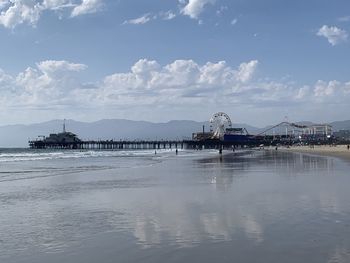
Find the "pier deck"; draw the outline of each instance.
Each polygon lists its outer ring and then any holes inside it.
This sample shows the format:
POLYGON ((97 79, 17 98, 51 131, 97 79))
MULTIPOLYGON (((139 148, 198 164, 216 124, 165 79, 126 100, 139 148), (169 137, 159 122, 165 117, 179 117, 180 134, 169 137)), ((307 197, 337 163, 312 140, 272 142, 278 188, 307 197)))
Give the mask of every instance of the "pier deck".
POLYGON ((94 140, 74 142, 47 142, 40 140, 33 141, 29 141, 30 148, 35 149, 90 149, 113 150, 120 150, 127 149, 125 150, 140 149, 184 149, 184 141, 167 140, 163 141, 129 141, 99 140, 94 140))
POLYGON ((48 142, 41 140, 36 140, 28 142, 31 149, 83 149, 106 150, 130 150, 155 149, 153 150, 162 149, 214 149, 250 146, 252 147, 261 145, 261 141, 259 140, 247 142, 234 142, 218 140, 204 140, 200 141, 194 140, 160 140, 162 141, 155 140, 145 141, 147 140, 132 141, 122 140, 118 141, 112 140, 91 140, 87 141, 67 142, 48 142))

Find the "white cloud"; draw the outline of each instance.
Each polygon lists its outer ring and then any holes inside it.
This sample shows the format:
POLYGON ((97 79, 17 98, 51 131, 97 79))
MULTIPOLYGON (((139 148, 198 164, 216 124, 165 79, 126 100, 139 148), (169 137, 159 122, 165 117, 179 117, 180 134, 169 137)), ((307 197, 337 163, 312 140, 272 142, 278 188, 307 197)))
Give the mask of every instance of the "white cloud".
POLYGON ((255 72, 258 65, 258 61, 256 60, 254 60, 247 63, 242 63, 239 67, 239 69, 236 74, 236 78, 242 82, 246 82, 250 80, 255 72))
POLYGON ((176 18, 176 14, 170 10, 166 12, 160 12, 159 15, 161 18, 161 19, 166 20, 171 20, 175 18, 176 18))
POLYGON ((73 17, 99 11, 102 5, 102 0, 46 0, 42 1, 36 0, 2 0, 0 3, 0 24, 7 28, 13 28, 21 24, 28 24, 35 27, 43 12, 50 11, 56 12, 66 10, 67 12, 71 12, 71 16, 73 17))
POLYGON ((77 72, 85 70, 87 66, 83 64, 79 64, 71 63, 66 61, 46 60, 48 61, 43 61, 37 64, 38 69, 41 71, 45 74, 51 77, 59 77, 67 73, 68 72, 77 72))
POLYGON ((2 70, 0 68, 0 90, 3 95, 8 92, 12 92, 16 90, 14 88, 12 85, 13 81, 13 77, 7 74, 2 70))
MULTIPOLYGON (((65 61, 49 61, 51 60, 37 63, 37 68, 28 68, 23 72, 19 73, 16 77, 7 77, 8 86, 9 84, 14 88, 10 94, 0 96, 5 101, 5 105, 9 105, 24 107, 34 108, 51 106, 55 107, 63 105, 68 105, 72 106, 75 91, 83 88, 83 85, 79 81, 76 74, 80 71, 86 69, 86 65, 72 63, 65 61), (15 93, 16 95, 15 99, 10 99, 15 93)), ((4 85, 0 80, 0 86, 4 85)))
POLYGON ((334 95, 337 91, 337 89, 341 84, 341 83, 337 81, 333 81, 327 82, 329 83, 319 80, 316 84, 315 86, 314 93, 316 97, 325 97, 334 95))
POLYGON ((163 67, 162 67, 155 61, 151 61, 143 59, 137 62, 131 69, 131 73, 117 73, 105 78, 104 82, 105 88, 110 97, 115 92, 114 97, 121 94, 130 94, 134 92, 137 94, 143 94, 142 101, 147 96, 163 101, 168 101, 172 104, 171 100, 175 98, 183 98, 203 96, 203 94, 213 93, 220 94, 230 92, 232 87, 242 85, 252 79, 258 62, 254 61, 246 63, 242 63, 237 70, 233 69, 225 64, 224 60, 216 63, 209 62, 202 66, 191 60, 177 60, 163 67))
POLYGON ((172 11, 170 10, 168 11, 161 11, 157 14, 148 13, 143 15, 140 17, 134 19, 126 20, 123 23, 123 25, 127 24, 140 25, 145 24, 153 20, 161 19, 162 20, 171 20, 175 18, 176 18, 176 14, 172 11))
POLYGON ((215 4, 216 0, 185 0, 181 0, 179 1, 181 5, 184 5, 181 10, 181 13, 190 17, 193 19, 198 19, 200 14, 204 11, 206 5, 211 4, 215 4))
POLYGON ((0 22, 3 26, 8 28, 12 28, 18 24, 27 23, 34 26, 39 19, 42 11, 42 8, 40 3, 36 1, 14 0, 12 1, 7 1, 7 6, 6 4, 7 9, 1 11, 0 18, 0 22))
POLYGON ((7 6, 8 4, 8 0, 0 0, 0 10, 1 10, 7 6))
POLYGON ((159 69, 160 65, 155 61, 150 61, 146 59, 141 59, 133 65, 131 69, 132 73, 136 74, 137 75, 142 75, 147 74, 156 70, 159 69))
POLYGON ((342 22, 346 22, 350 21, 350 16, 342 16, 344 17, 340 17, 339 16, 338 21, 342 22))
POLYGON ((228 10, 228 7, 226 6, 220 6, 220 8, 216 11, 216 15, 218 16, 222 16, 224 12, 228 10))
POLYGON ((99 11, 101 9, 102 5, 102 0, 82 0, 81 4, 76 6, 72 11, 71 16, 73 17, 82 15, 87 14, 95 13, 99 11))
POLYGON ((53 119, 58 109, 67 112, 76 111, 80 108, 101 114, 99 118, 105 117, 106 110, 111 113, 131 111, 140 118, 147 119, 155 108, 160 110, 171 109, 170 114, 178 112, 191 112, 204 106, 212 111, 218 108, 236 108, 245 105, 258 112, 262 109, 282 109, 289 107, 297 106, 300 111, 306 112, 310 104, 320 112, 327 110, 326 104, 348 105, 350 98, 350 82, 344 83, 335 80, 326 82, 319 80, 313 85, 304 85, 299 87, 292 83, 271 81, 255 78, 259 62, 255 60, 244 62, 234 68, 223 61, 200 64, 192 60, 177 60, 165 65, 161 65, 155 60, 142 59, 137 62, 126 72, 119 72, 105 77, 95 83, 86 84, 80 81, 80 72, 86 69, 87 65, 65 61, 48 60, 37 63, 35 67, 30 67, 13 77, 0 69, 0 108, 3 113, 10 109, 23 110, 29 114, 36 110, 46 111, 53 119))
POLYGON ((318 36, 325 37, 332 46, 334 46, 343 42, 347 41, 348 37, 348 33, 346 31, 335 26, 330 26, 324 25, 318 30, 317 35, 318 36))
POLYGON ((232 26, 237 24, 238 23, 238 19, 236 18, 232 20, 231 23, 232 26))
MULTIPOLYGON (((77 4, 73 4, 73 2, 69 0, 45 0, 43 1, 42 2, 42 8, 45 9, 57 10, 66 8, 67 7, 75 7, 76 5, 77 4)), ((34 0, 33 2, 35 2, 34 0)))
POLYGON ((124 21, 123 24, 131 24, 136 25, 145 24, 152 20, 153 18, 149 12, 148 14, 144 14, 143 16, 137 18, 124 21))

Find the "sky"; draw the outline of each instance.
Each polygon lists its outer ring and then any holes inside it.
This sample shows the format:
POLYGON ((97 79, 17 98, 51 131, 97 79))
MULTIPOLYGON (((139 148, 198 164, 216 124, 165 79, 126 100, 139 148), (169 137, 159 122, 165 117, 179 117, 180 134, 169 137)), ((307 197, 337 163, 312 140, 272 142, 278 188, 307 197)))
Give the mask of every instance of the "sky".
POLYGON ((171 120, 207 120, 216 112, 227 112, 234 123, 245 123, 258 126, 276 123, 284 120, 324 122, 350 119, 350 2, 346 0, 295 0, 291 1, 271 0, 33 0, 0 0, 0 125, 23 123, 34 123, 55 119, 73 119, 83 121, 93 121, 101 119, 125 119, 164 122, 171 120))

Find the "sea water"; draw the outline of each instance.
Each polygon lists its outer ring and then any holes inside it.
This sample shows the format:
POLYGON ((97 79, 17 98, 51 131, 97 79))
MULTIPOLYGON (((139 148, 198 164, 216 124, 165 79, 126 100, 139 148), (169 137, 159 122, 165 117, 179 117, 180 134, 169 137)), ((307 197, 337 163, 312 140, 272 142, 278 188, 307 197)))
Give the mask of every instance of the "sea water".
POLYGON ((0 157, 0 262, 101 262, 311 262, 350 262, 350 186, 349 162, 334 158, 276 151, 244 151, 219 155, 217 151, 180 151, 177 156, 175 151, 61 151, 14 149, 1 149, 0 157))

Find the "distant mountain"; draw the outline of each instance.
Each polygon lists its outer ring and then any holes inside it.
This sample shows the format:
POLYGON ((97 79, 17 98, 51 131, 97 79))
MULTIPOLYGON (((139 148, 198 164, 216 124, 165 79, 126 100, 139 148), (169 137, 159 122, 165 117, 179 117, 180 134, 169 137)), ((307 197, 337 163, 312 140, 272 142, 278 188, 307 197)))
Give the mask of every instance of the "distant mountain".
MULTIPOLYGON (((201 132, 203 124, 206 131, 209 131, 209 123, 184 120, 175 120, 164 123, 155 123, 144 121, 135 121, 119 119, 107 119, 94 122, 82 122, 71 120, 66 121, 67 130, 77 134, 82 139, 104 139, 102 140, 111 139, 117 140, 124 139, 134 140, 137 139, 178 139, 191 138, 193 132, 201 132)), ((53 120, 48 122, 26 125, 10 125, 0 127, 0 147, 28 147, 28 139, 34 139, 40 136, 47 136, 51 133, 57 133, 62 131, 63 120, 53 120)), ((250 134, 256 134, 263 131, 272 126, 268 126, 263 128, 259 128, 245 124, 234 124, 233 127, 239 127, 246 128, 250 134)), ((331 123, 336 131, 340 129, 350 129, 350 120, 331 123)), ((298 124, 311 124, 311 122, 301 122, 298 124)), ((278 132, 283 132, 283 129, 278 132)))
POLYGON ((350 130, 350 120, 346 120, 344 121, 336 121, 331 123, 331 124, 333 127, 334 131, 345 130, 350 130))

